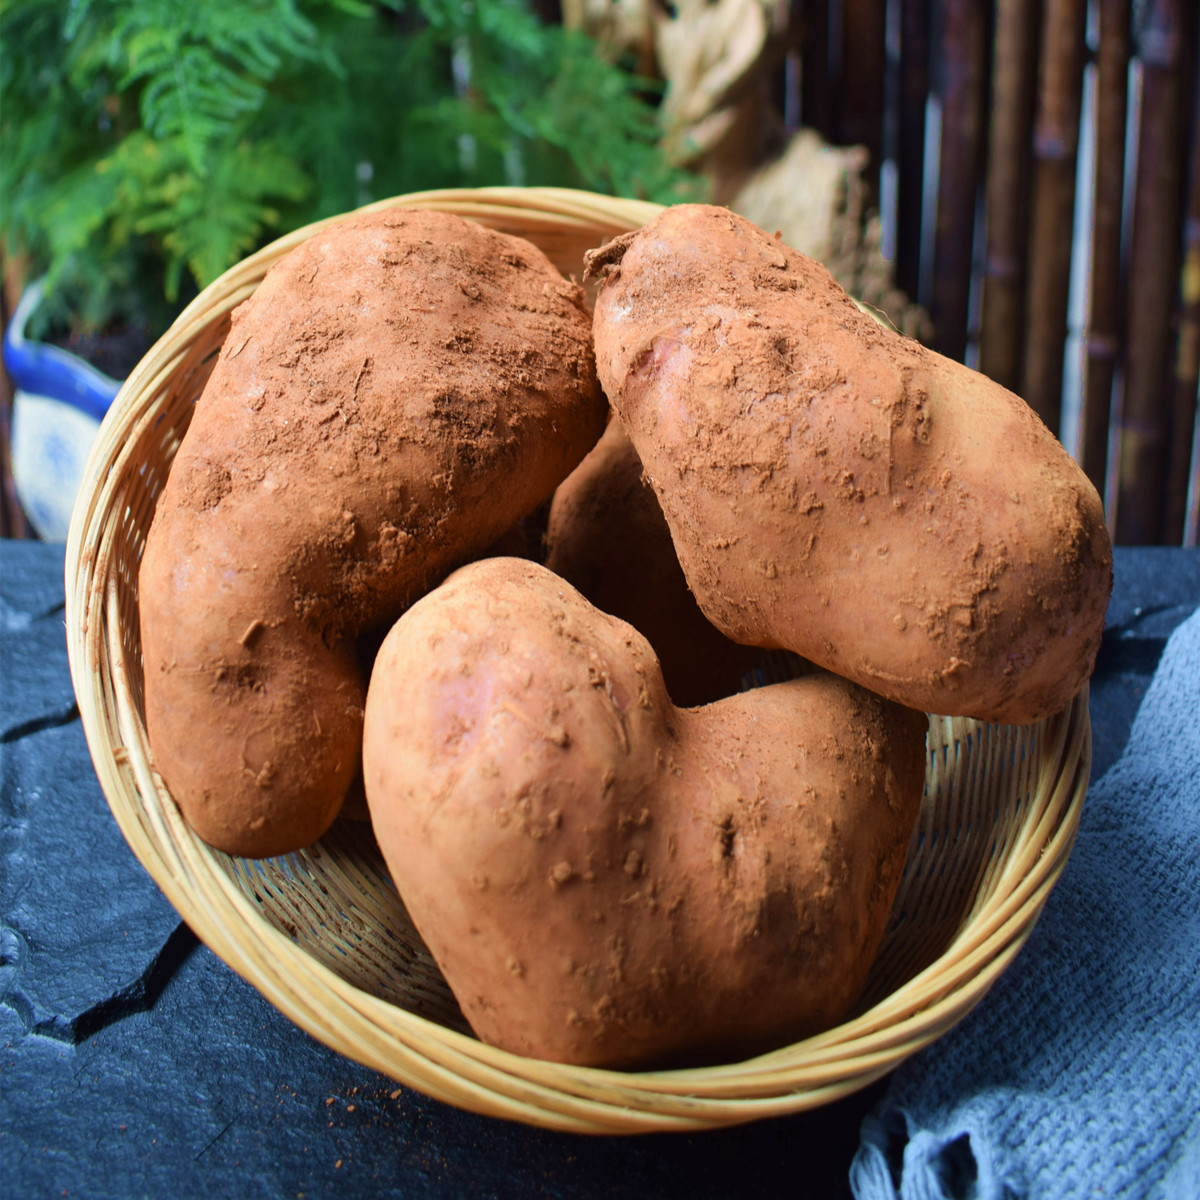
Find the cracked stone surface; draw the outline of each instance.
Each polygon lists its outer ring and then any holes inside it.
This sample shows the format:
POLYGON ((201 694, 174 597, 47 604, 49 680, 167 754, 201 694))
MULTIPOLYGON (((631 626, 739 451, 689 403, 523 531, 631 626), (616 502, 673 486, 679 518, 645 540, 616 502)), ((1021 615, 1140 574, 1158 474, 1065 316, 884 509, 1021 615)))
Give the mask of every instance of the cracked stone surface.
POLYGON ((79 721, 66 659, 61 557, 47 556, 45 547, 6 543, 0 577, 0 679, 0 864, 0 1004, 15 1015, 23 1030, 70 1044, 152 1002, 179 959, 196 942, 125 844, 99 789, 79 721))
MULTIPOLYGON (((862 1117, 882 1092, 882 1083, 823 1110, 708 1134, 618 1138, 578 1138, 476 1116, 436 1103, 336 1054, 296 1028, 195 939, 129 851, 100 793, 75 709, 66 660, 60 547, 2 541, 0 548, 0 1144, 0 1192, 7 1197, 255 1196, 270 1199, 346 1194, 361 1197, 610 1197, 849 1196, 847 1174, 862 1117)), ((1117 556, 1117 586, 1092 695, 1096 778, 1117 758, 1168 633, 1200 602, 1200 553, 1122 549, 1117 556)))
POLYGON ((845 1180, 861 1117, 880 1090, 876 1087, 817 1113, 704 1135, 598 1139, 568 1136, 476 1116, 432 1101, 338 1055, 299 1030, 194 939, 128 848, 99 790, 73 701, 63 628, 61 547, 0 542, 0 887, 0 1159, 4 1196, 126 1197, 160 1195, 264 1198, 350 1194, 359 1197, 729 1197, 761 1173, 760 1196, 792 1196, 799 1163, 824 1195, 848 1195, 845 1180))

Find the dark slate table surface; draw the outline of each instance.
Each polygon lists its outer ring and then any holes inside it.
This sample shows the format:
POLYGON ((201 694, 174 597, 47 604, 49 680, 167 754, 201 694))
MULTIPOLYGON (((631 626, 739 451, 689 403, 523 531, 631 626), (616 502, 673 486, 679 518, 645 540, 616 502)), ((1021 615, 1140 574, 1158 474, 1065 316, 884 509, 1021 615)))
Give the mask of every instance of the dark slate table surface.
MULTIPOLYGON (((194 938, 126 846, 98 787, 75 706, 65 650, 61 546, 0 542, 0 1193, 8 1200, 29 1197, 375 1197, 844 1196, 861 1119, 887 1082, 816 1112, 703 1134, 591 1138, 549 1132, 462 1112, 429 1099, 331 1051, 295 1027, 194 938)), ((1200 550, 1117 549, 1115 587, 1092 691, 1095 780, 1116 760, 1169 632, 1200 604, 1200 550)))

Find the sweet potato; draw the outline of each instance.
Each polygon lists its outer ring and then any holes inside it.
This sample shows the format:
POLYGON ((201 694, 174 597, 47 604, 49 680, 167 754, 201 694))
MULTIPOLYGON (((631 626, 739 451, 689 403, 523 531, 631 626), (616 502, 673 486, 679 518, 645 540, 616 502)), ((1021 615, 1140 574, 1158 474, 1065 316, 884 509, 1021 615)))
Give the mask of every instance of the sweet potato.
POLYGON ((735 1058, 804 1036, 840 1020, 861 990, 884 929, 923 792, 926 718, 824 672, 687 710, 671 705, 652 649, 633 627, 597 610, 564 581, 536 563, 494 558, 465 566, 408 610, 386 636, 371 677, 364 734, 364 778, 375 833, 404 903, 480 1038, 515 1052, 559 1061, 610 1066, 735 1058))
POLYGON ((685 204, 589 256, 588 270, 603 274, 594 320, 598 373, 660 500, 687 580, 708 618, 736 641, 785 648, 912 708, 1012 723, 1031 722, 1061 709, 1088 679, 1098 650, 1111 583, 1111 550, 1100 499, 1084 474, 1024 401, 977 373, 883 328, 857 308, 825 269, 726 209, 685 204))
POLYGON ((333 820, 359 767, 365 684, 354 652, 357 635, 394 617, 451 569, 485 548, 548 495, 602 433, 606 407, 596 385, 588 313, 580 288, 564 280, 535 246, 447 214, 392 210, 328 225, 274 266, 250 299, 239 307, 158 502, 139 577, 147 727, 156 763, 189 823, 207 842, 232 853, 261 856, 289 851, 317 839, 333 820))
POLYGON ((731 642, 706 619, 689 590, 674 549, 669 530, 652 488, 643 478, 641 463, 619 420, 613 418, 600 441, 556 491, 549 511, 545 565, 577 588, 594 606, 633 625, 648 639, 659 660, 672 702, 686 706, 710 702, 738 691, 743 677, 766 658, 761 650, 731 642))

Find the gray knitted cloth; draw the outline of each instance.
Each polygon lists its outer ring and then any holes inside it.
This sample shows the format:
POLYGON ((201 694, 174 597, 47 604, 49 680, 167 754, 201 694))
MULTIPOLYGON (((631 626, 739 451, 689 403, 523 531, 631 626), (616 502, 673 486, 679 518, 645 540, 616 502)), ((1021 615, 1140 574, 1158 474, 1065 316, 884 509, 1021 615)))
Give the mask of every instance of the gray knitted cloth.
POLYGON ((1200 618, 1199 611, 1173 632, 1139 711, 1123 756, 1088 792, 1073 854, 1030 939, 1007 973, 962 1025, 898 1069, 881 1103, 865 1122, 849 1182, 858 1200, 1008 1200, 1012 1198, 1137 1197, 1200 1200, 1200 618))

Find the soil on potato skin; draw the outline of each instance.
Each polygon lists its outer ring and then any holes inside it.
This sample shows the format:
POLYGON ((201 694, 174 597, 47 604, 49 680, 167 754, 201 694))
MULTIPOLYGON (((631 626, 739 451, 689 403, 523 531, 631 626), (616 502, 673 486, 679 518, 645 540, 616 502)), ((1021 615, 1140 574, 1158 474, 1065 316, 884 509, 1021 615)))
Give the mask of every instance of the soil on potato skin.
POLYGON ((520 1054, 619 1069, 736 1061, 837 1023, 862 987, 891 906, 923 791, 926 719, 825 673, 683 711, 670 702, 650 644, 546 569, 514 559, 492 559, 467 566, 417 603, 393 628, 380 653, 367 704, 363 760, 376 834, 411 915, 480 1038, 520 1054))
POLYGON ((619 419, 614 417, 597 445, 557 490, 550 510, 544 565, 571 583, 600 610, 630 623, 647 638, 659 659, 672 701, 683 708, 703 704, 737 692, 744 675, 763 664, 766 652, 730 641, 704 616, 688 586, 677 557, 668 525, 632 444, 619 419))
POLYGON ((359 753, 363 688, 355 654, 358 635, 391 621, 453 567, 479 554, 548 497, 601 434, 606 406, 596 382, 587 307, 580 287, 565 280, 533 245, 447 214, 398 210, 350 219, 323 230, 272 267, 252 297, 232 312, 230 329, 161 495, 140 570, 148 730, 160 768, 193 829, 221 850, 258 856, 285 852, 319 837, 349 783, 340 777, 359 753))
POLYGON ((681 205, 588 255, 584 278, 600 277, 594 333, 600 378, 655 487, 689 584, 710 620, 736 641, 787 648, 899 702, 929 711, 1014 722, 1037 720, 1061 709, 1091 672, 1111 581, 1111 555, 1099 497, 1061 445, 1021 400, 980 375, 881 327, 858 309, 826 270, 726 209, 681 205))
MULTIPOLYGON (((327 262, 325 248, 333 234, 318 235, 272 269, 253 300, 238 309, 212 379, 199 403, 194 428, 209 428, 209 448, 198 450, 194 434, 184 441, 167 490, 200 517, 215 507, 260 502, 266 477, 282 520, 275 544, 285 540, 298 613, 356 633, 406 606, 430 584, 424 559, 457 557, 445 549, 452 527, 460 531, 470 509, 477 513, 476 540, 506 506, 484 481, 505 482, 503 491, 549 491, 553 483, 528 479, 530 438, 542 432, 547 445, 536 454, 540 476, 574 462, 600 431, 582 432, 596 384, 586 315, 578 287, 531 266, 534 247, 477 228, 469 245, 464 224, 441 214, 397 213, 345 223, 337 235, 362 241, 360 261, 353 269, 327 262), (332 521, 308 521, 304 510, 331 489, 342 505, 332 521), (578 419, 574 432, 554 425, 545 398, 556 395, 578 419), (383 298, 407 279, 403 302, 383 298), (405 582, 392 570, 401 556, 406 560, 405 582), (429 471, 414 479, 407 471, 418 463, 429 471)), ((461 558, 474 557, 483 547, 462 546, 461 558)))

